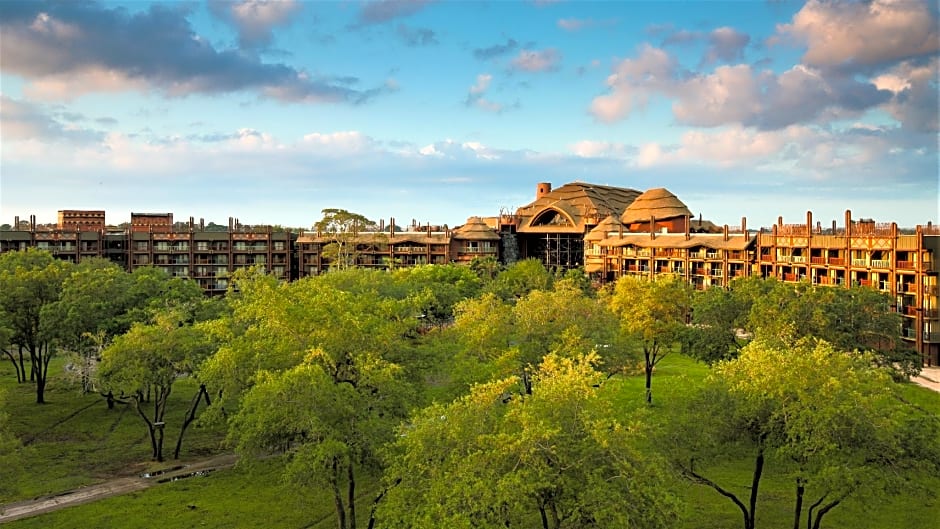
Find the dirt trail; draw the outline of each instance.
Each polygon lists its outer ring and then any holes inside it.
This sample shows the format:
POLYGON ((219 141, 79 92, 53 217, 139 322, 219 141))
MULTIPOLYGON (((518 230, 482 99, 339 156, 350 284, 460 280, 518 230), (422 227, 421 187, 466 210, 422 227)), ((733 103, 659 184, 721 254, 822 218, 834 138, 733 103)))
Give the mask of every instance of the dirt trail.
POLYGON ((233 466, 237 458, 232 454, 224 454, 205 459, 189 461, 183 464, 172 464, 166 470, 152 472, 149 477, 133 476, 113 478, 104 482, 56 495, 18 502, 0 506, 0 524, 19 519, 46 513, 67 507, 141 490, 163 483, 190 476, 198 472, 208 472, 233 466))

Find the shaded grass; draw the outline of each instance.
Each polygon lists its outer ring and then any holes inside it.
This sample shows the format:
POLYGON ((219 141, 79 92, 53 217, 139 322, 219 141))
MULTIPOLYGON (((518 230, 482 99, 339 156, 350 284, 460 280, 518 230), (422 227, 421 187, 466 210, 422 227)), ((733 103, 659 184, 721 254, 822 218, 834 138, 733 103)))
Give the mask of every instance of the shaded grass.
MULTIPOLYGON (((274 458, 238 467, 68 509, 8 524, 10 529, 94 527, 148 528, 153 527, 253 528, 262 527, 321 529, 336 527, 331 499, 326 490, 292 487, 281 482, 282 461, 274 458)), ((37 407, 32 401, 31 385, 14 388, 16 408, 10 413, 21 432, 38 431, 91 402, 91 406, 65 423, 38 434, 34 446, 48 460, 42 464, 47 477, 26 476, 23 489, 56 492, 75 486, 61 487, 63 483, 95 481, 109 472, 127 471, 127 465, 145 466, 150 450, 143 426, 131 409, 123 413, 107 410, 103 400, 98 406, 72 390, 50 393, 50 405, 37 407)), ((887 497, 849 499, 826 516, 822 525, 828 529, 881 529, 885 528, 934 529, 940 519, 940 476, 914 475, 906 493, 887 497)), ((674 489, 684 504, 676 529, 733 529, 743 526, 739 509, 710 488, 677 479, 674 489)), ((647 409, 653 418, 668 411, 708 374, 709 367, 673 352, 657 366, 652 383, 654 404, 647 409)), ((792 528, 793 484, 774 461, 768 461, 761 484, 757 515, 758 529, 792 528)), ((702 473, 744 498, 748 495, 753 461, 746 456, 701 469, 702 473)), ((643 376, 610 378, 603 387, 627 417, 632 410, 645 409, 643 376)), ((900 388, 904 400, 940 417, 940 394, 907 383, 900 388)), ((214 430, 192 430, 183 449, 188 452, 213 451, 217 446, 222 433, 214 430)), ((358 509, 360 526, 366 525, 370 503, 377 489, 375 481, 360 479, 358 509)), ((192 391, 182 389, 189 381, 179 381, 173 417, 181 417, 192 391)), ((0 386, 9 384, 11 373, 0 373, 0 386)))
MULTIPOLYGON (((110 411, 105 400, 98 394, 83 395, 63 374, 64 360, 54 359, 50 367, 50 378, 46 393, 47 404, 35 405, 35 389, 32 383, 17 384, 11 365, 7 362, 0 370, 0 386, 7 394, 6 411, 9 415, 11 427, 24 446, 16 456, 22 464, 17 470, 0 469, 0 479, 12 484, 8 495, 0 498, 0 504, 57 493, 101 481, 109 477, 136 473, 149 469, 151 449, 146 427, 131 405, 118 404, 110 411)), ((165 455, 172 456, 182 419, 197 386, 191 379, 181 379, 175 384, 168 404, 165 455)), ((185 436, 181 456, 185 458, 199 457, 218 452, 224 433, 220 428, 202 428, 192 425, 185 436)))

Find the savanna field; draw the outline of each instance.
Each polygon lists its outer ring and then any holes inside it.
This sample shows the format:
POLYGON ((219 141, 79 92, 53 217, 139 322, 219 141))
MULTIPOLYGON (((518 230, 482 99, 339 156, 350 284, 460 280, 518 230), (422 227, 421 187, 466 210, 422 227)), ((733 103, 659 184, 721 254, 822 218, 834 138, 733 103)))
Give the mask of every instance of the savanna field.
MULTIPOLYGON (((531 261, 501 269, 436 266, 381 272, 348 269, 285 285, 258 272, 236 276, 237 293, 209 301, 176 279, 149 272, 130 274, 103 265, 66 270, 40 258, 32 265, 51 274, 57 293, 39 313, 58 324, 43 337, 60 348, 49 364, 43 404, 38 404, 36 383, 18 381, 13 361, 0 363, 0 505, 52 495, 117 477, 156 472, 226 453, 237 453, 238 465, 6 524, 12 528, 137 527, 278 528, 427 527, 580 527, 793 528, 795 509, 800 511, 799 528, 934 528, 940 516, 940 395, 906 382, 907 352, 883 346, 858 348, 893 315, 865 309, 871 298, 754 279, 729 291, 697 292, 675 280, 648 282, 627 278, 600 292, 576 272, 553 274, 531 261), (846 327, 825 318, 845 310, 867 315, 846 327), (196 418, 185 429, 178 461, 173 453, 188 416, 196 418), (103 393, 116 399, 112 410, 103 393)), ((6 328, 16 325, 14 304, 4 304, 6 328)))

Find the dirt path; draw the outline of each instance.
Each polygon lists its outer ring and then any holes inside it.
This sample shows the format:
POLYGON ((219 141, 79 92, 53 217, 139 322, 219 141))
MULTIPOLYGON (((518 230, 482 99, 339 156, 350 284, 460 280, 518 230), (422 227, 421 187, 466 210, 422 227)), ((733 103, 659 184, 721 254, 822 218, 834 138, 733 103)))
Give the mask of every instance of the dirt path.
POLYGON ((912 381, 917 384, 937 392, 940 392, 940 367, 924 367, 919 376, 912 378, 912 381))
POLYGON ((46 513, 67 507, 141 490, 160 484, 191 476, 195 473, 208 472, 233 466, 236 459, 233 454, 224 454, 206 459, 190 461, 184 464, 172 465, 165 470, 153 472, 148 476, 130 476, 110 479, 104 482, 56 495, 18 502, 0 506, 0 524, 19 519, 46 513))

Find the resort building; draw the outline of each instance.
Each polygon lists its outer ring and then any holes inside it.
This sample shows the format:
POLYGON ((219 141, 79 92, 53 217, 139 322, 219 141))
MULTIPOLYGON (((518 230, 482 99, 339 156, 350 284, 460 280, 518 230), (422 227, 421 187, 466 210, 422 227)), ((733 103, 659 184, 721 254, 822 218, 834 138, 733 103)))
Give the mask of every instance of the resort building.
POLYGON ((13 230, 0 231, 0 252, 42 247, 61 259, 77 262, 89 257, 106 257, 130 270, 143 266, 156 266, 175 276, 193 278, 209 294, 225 293, 230 275, 238 269, 259 265, 284 281, 320 274, 331 268, 351 266, 385 269, 426 264, 469 263, 476 258, 493 258, 505 263, 536 257, 548 268, 582 268, 597 282, 611 282, 626 274, 651 278, 663 274, 677 275, 698 289, 729 286, 734 278, 752 276, 829 286, 863 285, 889 293, 903 319, 901 337, 919 351, 927 365, 940 365, 940 317, 938 311, 940 229, 930 224, 903 231, 897 225, 855 219, 846 211, 844 225, 824 228, 808 212, 805 223, 784 224, 781 217, 770 229, 749 230, 743 217, 740 226, 718 226, 696 215, 675 195, 662 187, 646 191, 576 182, 553 189, 550 183, 537 183, 534 202, 495 217, 472 217, 456 228, 412 223, 404 228, 384 220, 367 231, 343 234, 275 230, 268 226, 244 226, 230 217, 228 228, 206 229, 202 222, 174 223, 172 213, 132 213, 131 222, 122 227, 106 226, 103 211, 61 210, 57 225, 38 226, 33 216, 27 225, 16 218, 13 230))

